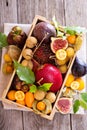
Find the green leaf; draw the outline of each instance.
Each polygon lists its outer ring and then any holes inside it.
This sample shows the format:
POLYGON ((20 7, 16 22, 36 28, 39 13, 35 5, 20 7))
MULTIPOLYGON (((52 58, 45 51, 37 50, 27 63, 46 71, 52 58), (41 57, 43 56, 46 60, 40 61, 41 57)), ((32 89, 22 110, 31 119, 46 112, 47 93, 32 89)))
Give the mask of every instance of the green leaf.
POLYGON ((73 107, 74 114, 75 113, 79 110, 80 103, 79 100, 75 100, 73 107))
POLYGON ((65 32, 71 35, 75 35, 76 33, 80 33, 78 34, 85 32, 86 34, 87 30, 85 28, 81 27, 77 27, 71 26, 73 27, 65 27, 65 32))
POLYGON ((87 109, 87 104, 84 100, 80 100, 80 106, 83 107, 86 111, 87 109))
POLYGON ((86 103, 87 101, 87 92, 82 93, 80 94, 83 101, 84 100, 86 103))
POLYGON ((7 36, 4 34, 0 32, 0 48, 4 47, 8 45, 7 40, 7 36))
POLYGON ((19 79, 23 81, 27 84, 31 83, 32 85, 35 81, 35 76, 32 70, 27 67, 23 66, 19 63, 15 61, 14 62, 14 66, 16 70, 17 76, 18 74, 19 79))
POLYGON ((49 91, 49 90, 53 83, 44 83, 44 84, 38 87, 38 89, 45 91, 49 91))
POLYGON ((30 89, 29 92, 35 93, 37 89, 37 86, 36 85, 32 85, 31 87, 30 85, 30 89))

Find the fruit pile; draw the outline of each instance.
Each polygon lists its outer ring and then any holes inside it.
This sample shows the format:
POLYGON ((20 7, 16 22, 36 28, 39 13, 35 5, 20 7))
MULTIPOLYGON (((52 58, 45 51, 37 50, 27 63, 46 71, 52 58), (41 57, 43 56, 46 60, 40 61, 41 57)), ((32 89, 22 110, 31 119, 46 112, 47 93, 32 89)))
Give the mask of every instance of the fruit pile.
POLYGON ((4 63, 2 69, 3 73, 5 74, 9 74, 13 72, 14 68, 13 62, 14 60, 18 60, 19 56, 20 56, 21 50, 23 47, 25 43, 27 37, 25 33, 24 31, 23 33, 23 31, 20 27, 16 26, 12 28, 8 35, 6 39, 7 43, 8 43, 7 52, 5 53, 3 59, 4 57, 4 63))
POLYGON ((77 57, 76 58, 74 62, 72 67, 71 72, 68 76, 67 81, 66 79, 65 85, 63 89, 61 97, 58 101, 57 104, 57 108, 61 113, 65 114, 70 112, 73 105, 73 107, 73 109, 75 113, 78 111, 76 110, 78 109, 74 108, 74 106, 77 107, 78 107, 78 105, 76 106, 72 104, 74 104, 77 93, 81 93, 85 88, 85 84, 83 78, 83 77, 86 73, 86 69, 87 65, 77 57))
MULTIPOLYGON (((8 52, 4 57, 6 63, 11 61, 12 60, 14 59, 14 60, 14 65, 16 73, 14 77, 10 88, 8 92, 7 97, 8 99, 20 104, 28 107, 32 109, 37 113, 42 113, 48 115, 52 112, 53 104, 54 106, 57 96, 56 96, 60 90, 66 74, 68 70, 68 66, 70 61, 78 50, 79 50, 82 44, 82 29, 78 34, 78 32, 75 28, 74 30, 63 27, 57 26, 55 26, 55 21, 53 24, 46 22, 42 21, 38 21, 40 22, 37 22, 32 32, 31 36, 28 37, 25 43, 26 46, 23 48, 22 43, 23 42, 19 42, 19 39, 23 36, 15 37, 16 34, 19 35, 21 31, 18 27, 18 31, 13 28, 13 31, 8 35, 8 39, 12 37, 12 39, 10 40, 8 40, 9 44, 12 44, 12 40, 13 39, 16 39, 16 42, 13 42, 16 46, 23 49, 21 54, 23 55, 19 64, 16 60, 18 60, 13 58, 13 59, 11 59, 12 57, 11 50, 10 52, 8 48, 8 52), (11 33, 15 31, 15 35, 11 33)), ((81 79, 77 79, 72 76, 67 80, 66 85, 67 88, 66 91, 77 90, 81 90, 82 88, 83 80, 81 79)), ((60 111, 64 110, 65 112, 63 113, 68 113, 70 107, 72 103, 70 98, 67 95, 63 102, 61 99, 58 102, 58 107, 60 111), (61 100, 63 104, 62 110, 61 109, 61 100), (67 106, 66 110, 63 109, 63 106, 67 106)), ((13 45, 9 46, 14 48, 13 45)), ((16 53, 19 54, 19 51, 16 53)), ((66 92, 64 92, 65 96, 66 92)))

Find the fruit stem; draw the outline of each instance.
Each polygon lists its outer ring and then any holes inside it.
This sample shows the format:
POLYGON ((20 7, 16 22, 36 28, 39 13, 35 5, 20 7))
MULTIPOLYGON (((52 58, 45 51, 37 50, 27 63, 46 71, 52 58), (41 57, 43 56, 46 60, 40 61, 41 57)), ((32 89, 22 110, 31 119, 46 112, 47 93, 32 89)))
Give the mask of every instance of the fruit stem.
POLYGON ((37 84, 41 85, 41 83, 40 83, 43 79, 42 77, 38 82, 37 80, 37 84))

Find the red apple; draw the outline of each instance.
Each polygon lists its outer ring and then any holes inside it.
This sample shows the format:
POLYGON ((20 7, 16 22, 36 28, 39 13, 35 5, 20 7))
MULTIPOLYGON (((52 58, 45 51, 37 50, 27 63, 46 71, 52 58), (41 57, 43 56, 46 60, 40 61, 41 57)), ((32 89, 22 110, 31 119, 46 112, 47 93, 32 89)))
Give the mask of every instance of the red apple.
POLYGON ((36 82, 41 80, 40 84, 41 82, 41 84, 46 83, 53 83, 53 84, 50 89, 50 91, 55 92, 56 93, 61 87, 63 79, 62 80, 62 75, 59 69, 53 65, 49 64, 44 64, 42 67, 35 72, 36 82))

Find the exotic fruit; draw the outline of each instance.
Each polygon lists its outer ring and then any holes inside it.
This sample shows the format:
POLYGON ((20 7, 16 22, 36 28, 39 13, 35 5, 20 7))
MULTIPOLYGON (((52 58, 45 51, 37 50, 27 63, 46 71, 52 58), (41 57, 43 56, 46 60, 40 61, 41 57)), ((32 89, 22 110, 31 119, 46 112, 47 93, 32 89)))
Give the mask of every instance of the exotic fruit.
POLYGON ((55 93, 60 89, 62 84, 62 79, 63 81, 62 76, 60 70, 54 66, 50 64, 45 64, 35 72, 36 82, 40 82, 40 84, 47 83, 53 83, 50 89, 50 91, 55 92, 55 93))
POLYGON ((62 38, 56 38, 52 37, 51 40, 51 49, 54 54, 57 50, 62 49, 66 49, 68 47, 68 43, 67 40, 63 40, 62 38))
POLYGON ((13 27, 11 31, 9 33, 7 37, 8 44, 11 45, 15 45, 19 47, 21 49, 22 49, 25 43, 27 36, 25 32, 23 32, 23 30, 18 26, 14 26, 16 27, 13 27))
POLYGON ((70 98, 60 98, 58 101, 56 106, 60 113, 61 112, 62 114, 66 114, 70 112, 72 105, 72 99, 70 98))
POLYGON ((54 27, 54 25, 53 27, 50 23, 44 22, 40 22, 37 24, 36 25, 33 31, 33 36, 36 37, 39 42, 43 41, 42 40, 46 43, 49 43, 51 39, 49 38, 57 36, 56 35, 56 31, 54 27))
POLYGON ((78 59, 77 56, 74 62, 71 70, 73 75, 77 77, 81 77, 85 75, 86 73, 87 75, 87 64, 80 59, 78 59))

